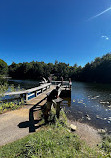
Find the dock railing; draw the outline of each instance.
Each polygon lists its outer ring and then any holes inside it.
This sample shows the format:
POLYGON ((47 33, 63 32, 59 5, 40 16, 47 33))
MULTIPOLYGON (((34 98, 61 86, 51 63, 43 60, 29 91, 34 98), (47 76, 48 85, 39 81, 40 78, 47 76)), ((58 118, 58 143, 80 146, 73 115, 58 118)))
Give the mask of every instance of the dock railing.
POLYGON ((5 94, 0 94, 1 97, 7 96, 11 96, 20 95, 20 98, 25 98, 25 101, 29 101, 27 100, 31 99, 32 96, 36 97, 43 93, 45 91, 50 88, 51 84, 52 83, 48 83, 44 84, 40 86, 33 88, 21 91, 9 92, 3 93, 5 94))
POLYGON ((62 87, 66 87, 71 88, 72 84, 72 82, 66 81, 52 81, 52 83, 51 81, 52 85, 57 85, 61 84, 62 87))

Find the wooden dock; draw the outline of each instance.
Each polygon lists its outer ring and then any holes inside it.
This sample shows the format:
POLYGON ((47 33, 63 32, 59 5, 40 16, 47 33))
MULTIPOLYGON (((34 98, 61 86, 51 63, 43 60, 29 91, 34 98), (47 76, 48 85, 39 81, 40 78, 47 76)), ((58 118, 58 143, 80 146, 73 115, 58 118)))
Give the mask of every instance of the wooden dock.
POLYGON ((26 104, 31 105, 33 105, 38 104, 41 100, 45 100, 38 105, 42 105, 46 102, 47 94, 51 92, 56 86, 52 85, 51 84, 50 88, 43 92, 37 96, 29 100, 27 100, 26 104))
POLYGON ((7 92, 3 94, 0 94, 1 98, 3 96, 17 96, 22 99, 23 98, 27 104, 27 101, 28 103, 30 99, 32 102, 32 98, 37 98, 37 100, 39 95, 43 95, 44 97, 44 92, 48 93, 47 90, 51 91, 52 89, 56 88, 57 84, 58 85, 61 85, 61 90, 62 91, 66 92, 64 91, 66 91, 70 93, 71 88, 71 84, 70 86, 68 81, 63 81, 62 86, 61 83, 61 81, 52 81, 52 83, 45 83, 41 85, 40 86, 25 90, 12 92, 7 92))
MULTIPOLYGON (((25 91, 26 93, 30 92, 34 93, 36 90, 36 93, 41 90, 41 94, 40 91, 37 96, 33 98, 29 99, 29 96, 28 96, 28 100, 27 100, 25 105, 21 108, 16 110, 7 112, 0 115, 0 146, 4 145, 10 142, 12 142, 25 136, 29 134, 30 133, 37 131, 40 127, 44 126, 46 124, 41 123, 41 114, 40 116, 41 111, 41 107, 46 103, 47 99, 47 93, 48 93, 54 89, 57 86, 50 83, 48 83, 35 88, 29 90, 16 92, 6 93, 6 95, 22 95, 26 96, 25 91)), ((61 87, 62 92, 63 91, 67 88, 68 89, 65 91, 70 90, 67 87, 61 87)), ((28 94, 27 95, 31 95, 29 94, 28 94)))

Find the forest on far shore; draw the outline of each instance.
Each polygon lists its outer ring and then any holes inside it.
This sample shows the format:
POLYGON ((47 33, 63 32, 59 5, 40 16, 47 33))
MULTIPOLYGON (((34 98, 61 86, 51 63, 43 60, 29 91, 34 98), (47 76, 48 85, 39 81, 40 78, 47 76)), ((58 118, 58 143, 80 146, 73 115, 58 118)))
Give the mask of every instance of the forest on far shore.
POLYGON ((62 62, 58 62, 57 59, 53 65, 53 63, 49 63, 47 64, 43 62, 34 61, 30 62, 25 62, 16 64, 15 62, 8 66, 6 62, 1 59, 0 60, 0 75, 3 76, 9 76, 13 78, 14 79, 24 79, 41 80, 43 76, 44 77, 47 79, 50 75, 55 80, 60 80, 62 76, 66 81, 69 78, 76 81, 90 82, 105 83, 111 83, 111 53, 109 53, 105 55, 104 56, 95 58, 95 60, 90 63, 88 63, 83 67, 79 66, 76 64, 73 65, 75 66, 69 66, 71 65, 62 62))

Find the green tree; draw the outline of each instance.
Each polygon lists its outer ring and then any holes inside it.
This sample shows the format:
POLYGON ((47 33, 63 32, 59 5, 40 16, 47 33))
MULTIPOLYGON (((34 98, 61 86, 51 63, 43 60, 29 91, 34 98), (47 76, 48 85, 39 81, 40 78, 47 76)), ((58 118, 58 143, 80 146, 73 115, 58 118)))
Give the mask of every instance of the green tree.
POLYGON ((8 73, 8 66, 6 62, 1 59, 0 60, 0 75, 7 75, 8 73))

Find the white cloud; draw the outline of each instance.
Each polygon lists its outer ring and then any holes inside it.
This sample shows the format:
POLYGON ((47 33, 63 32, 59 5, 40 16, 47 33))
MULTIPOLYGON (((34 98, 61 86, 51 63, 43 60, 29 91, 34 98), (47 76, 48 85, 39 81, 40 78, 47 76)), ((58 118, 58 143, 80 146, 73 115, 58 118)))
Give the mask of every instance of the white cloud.
POLYGON ((104 40, 109 40, 109 37, 104 35, 103 35, 100 37, 106 39, 104 40))
POLYGON ((110 10, 111 10, 111 7, 110 7, 105 10, 94 16, 88 19, 91 20, 98 17, 102 15, 110 10))

